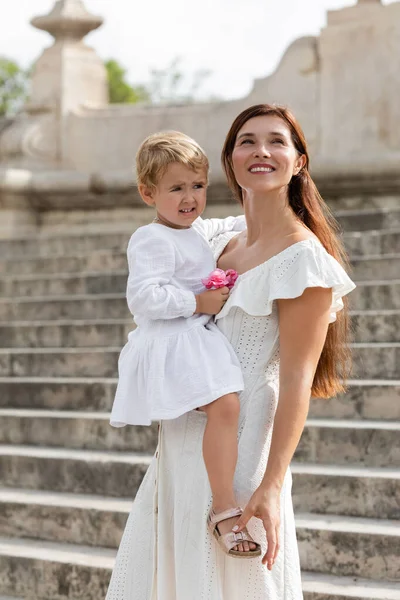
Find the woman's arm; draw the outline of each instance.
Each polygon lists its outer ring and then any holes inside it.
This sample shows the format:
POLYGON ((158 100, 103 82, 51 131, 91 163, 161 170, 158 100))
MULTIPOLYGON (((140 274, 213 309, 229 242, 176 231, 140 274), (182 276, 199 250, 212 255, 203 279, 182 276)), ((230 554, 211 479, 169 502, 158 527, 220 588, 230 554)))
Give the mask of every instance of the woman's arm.
POLYGON ((280 343, 280 374, 279 399, 274 421, 272 439, 267 468, 261 486, 266 487, 274 487, 280 490, 288 467, 300 439, 308 412, 312 385, 327 334, 333 290, 321 288, 307 288, 301 297, 288 300, 278 300, 280 343))
POLYGON ((279 399, 274 421, 270 451, 266 471, 262 482, 250 500, 237 524, 237 531, 241 530, 253 515, 261 519, 266 530, 268 549, 262 561, 271 569, 278 553, 279 547, 280 507, 280 494, 285 475, 301 436, 308 412, 313 380, 326 337, 329 321, 332 292, 331 288, 307 288, 301 296, 293 299, 278 299, 280 343, 280 384, 279 399))

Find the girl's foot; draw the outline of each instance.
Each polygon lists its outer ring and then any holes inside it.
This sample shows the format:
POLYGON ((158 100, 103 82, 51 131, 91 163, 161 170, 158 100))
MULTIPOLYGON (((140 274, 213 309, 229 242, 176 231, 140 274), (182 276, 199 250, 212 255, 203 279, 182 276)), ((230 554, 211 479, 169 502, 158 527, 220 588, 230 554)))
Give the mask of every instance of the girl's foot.
POLYGON ((237 556, 249 554, 249 558, 255 556, 261 556, 261 551, 260 546, 253 541, 247 530, 243 530, 243 536, 240 534, 234 534, 232 531, 233 526, 235 525, 242 511, 236 507, 223 510, 215 510, 215 508, 210 511, 209 520, 209 526, 210 530, 216 538, 222 549, 228 554, 233 556, 237 556), (232 536, 237 536, 240 540, 240 536, 243 541, 236 545, 232 545, 230 538, 228 542, 224 541, 223 537, 227 535, 232 536), (233 513, 236 516, 225 518, 223 518, 225 512, 227 517, 229 513, 233 513))

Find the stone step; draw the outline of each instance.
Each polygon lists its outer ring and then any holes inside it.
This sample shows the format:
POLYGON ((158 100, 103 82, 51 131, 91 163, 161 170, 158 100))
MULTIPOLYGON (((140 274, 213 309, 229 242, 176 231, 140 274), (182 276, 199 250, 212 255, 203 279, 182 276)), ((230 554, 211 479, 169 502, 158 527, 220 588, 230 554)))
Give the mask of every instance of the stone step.
MULTIPOLYGON (((3 539, 31 538, 46 542, 81 545, 89 547, 97 546, 113 549, 118 547, 132 504, 132 500, 128 500, 91 496, 30 491, 18 489, 0 489, 0 504, 1 508, 0 533, 3 539)), ((370 571, 369 576, 376 580, 393 577, 396 561, 399 556, 400 522, 340 516, 325 516, 305 513, 296 515, 296 524, 302 568, 307 571, 327 573, 331 575, 350 575, 360 576, 369 565, 370 571), (383 560, 386 566, 382 568, 383 560)))
POLYGON ((361 379, 368 377, 375 378, 400 379, 400 342, 389 342, 387 343, 352 343, 353 365, 352 377, 361 379))
POLYGON ((19 595, 31 600, 94 600, 105 598, 113 565, 115 560, 115 550, 60 543, 42 542, 38 543, 33 540, 23 539, 0 538, 0 583, 2 593, 19 595))
POLYGON ((293 477, 293 502, 296 511, 324 514, 342 515, 371 518, 378 518, 396 520, 400 520, 400 468, 378 468, 355 466, 302 463, 295 461, 291 466, 293 477))
POLYGON ((0 324, 11 321, 44 321, 59 320, 114 319, 123 319, 128 320, 132 318, 127 306, 125 294, 80 295, 65 297, 46 297, 5 299, 0 297, 0 324))
POLYGON ((0 324, 0 347, 41 348, 51 347, 55 348, 62 347, 68 348, 89 347, 103 347, 109 345, 116 347, 122 347, 126 343, 129 332, 133 330, 135 326, 132 319, 103 319, 105 320, 73 321, 69 320, 61 321, 47 321, 15 322, 8 324, 0 324))
POLYGON ((318 515, 305 514, 296 516, 296 526, 301 565, 306 571, 320 572, 344 576, 352 576, 382 580, 400 581, 400 522, 394 521, 337 516, 326 517, 318 515))
POLYGON ((304 600, 400 600, 400 592, 398 584, 394 582, 377 581, 356 577, 343 577, 322 573, 318 573, 302 571, 302 575, 304 600))
MULTIPOLYGON (((0 298, 0 324, 12 321, 26 321, 77 320, 120 319, 131 320, 132 316, 127 308, 125 293, 99 294, 79 294, 67 296, 56 296, 0 298)), ((391 281, 383 280, 372 282, 359 282, 356 289, 350 294, 350 306, 353 311, 369 310, 378 311, 400 309, 400 279, 391 281)))
MULTIPOLYGON (((0 445, 0 487, 12 488, 21 487, 32 490, 42 490, 75 494, 91 494, 123 498, 133 498, 152 458, 147 454, 41 447, 9 445, 0 445)), ((357 466, 327 465, 315 465, 293 462, 292 467, 294 479, 294 504, 298 510, 326 514, 342 514, 366 517, 396 519, 400 519, 400 469, 392 468, 370 468, 357 466)))
POLYGON ((125 294, 127 283, 127 270, 123 270, 106 273, 65 274, 47 275, 38 274, 22 276, 10 276, 2 277, 0 281, 0 297, 20 297, 67 296, 75 295, 115 293, 125 294))
MULTIPOLYGON (((115 269, 110 272, 106 272, 101 268, 94 271, 60 273, 59 271, 45 274, 39 271, 34 273, 21 275, 19 268, 11 261, 15 268, 7 275, 3 275, 0 284, 0 297, 13 297, 86 294, 109 293, 125 293, 127 276, 126 263, 121 259, 123 266, 119 271, 115 269)), ((377 246, 371 243, 369 252, 362 251, 366 249, 361 244, 361 239, 365 245, 367 241, 363 238, 375 240, 370 234, 380 232, 369 232, 369 236, 354 237, 354 271, 353 276, 359 279, 381 278, 383 274, 389 279, 398 276, 399 272, 398 263, 400 254, 400 231, 397 235, 399 240, 398 245, 386 243, 382 249, 388 252, 374 252, 377 246)), ((91 257, 96 255, 80 255, 79 259, 92 260, 91 257)), ((124 256, 124 253, 118 253, 114 250, 109 250, 112 256, 124 256)), ((56 257, 52 256, 46 260, 45 269, 48 261, 54 261, 56 257)), ((102 250, 100 256, 104 258, 106 251, 102 250)), ((66 256, 59 256, 60 260, 65 260, 66 256)), ((389 240, 394 234, 387 234, 389 240)), ((382 236, 375 236, 380 240, 382 236)), ((68 257, 72 260, 75 257, 68 257)))
POLYGON ((347 209, 335 211, 335 216, 341 228, 346 232, 380 230, 396 230, 400 228, 400 208, 392 207, 384 207, 380 208, 367 208, 347 209))
MULTIPOLYGON (((129 332, 133 330, 135 326, 131 319, 116 319, 45 321, 16 321, 9 323, 0 323, 0 347, 18 348, 44 348, 48 347, 57 348, 98 347, 110 345, 121 348, 126 343, 129 332)), ((400 341, 400 310, 386 311, 379 310, 377 311, 353 311, 351 315, 353 336, 355 342, 393 342, 400 341)))
MULTIPOLYGON (((74 449, 105 450, 112 449, 113 451, 153 453, 157 445, 158 429, 156 423, 149 427, 134 427, 114 428, 109 425, 109 413, 25 409, 3 408, 0 412, 0 444, 6 444, 59 447, 74 449)), ((400 448, 397 442, 400 437, 400 422, 335 419, 312 419, 308 420, 295 456, 296 462, 312 462, 318 464, 357 464, 372 467, 400 467, 400 448)))
MULTIPOLYGON (((0 444, 7 444, 58 447, 73 449, 84 449, 105 451, 109 450, 116 451, 140 453, 154 453, 157 445, 158 433, 158 426, 156 422, 151 426, 130 426, 119 428, 112 427, 109 423, 110 414, 106 412, 89 412, 2 408, 0 412, 0 444)), ((387 423, 385 426, 395 428, 393 424, 387 423)))
MULTIPOLYGON (((330 399, 319 399, 313 398, 311 401, 309 414, 310 418, 326 418, 359 419, 400 420, 400 380, 349 380, 347 392, 330 399)), ((5 397, 13 398, 7 392, 5 397)))
POLYGON ((96 451, 56 448, 9 445, 0 445, 0 487, 23 487, 27 489, 84 494, 96 494, 108 496, 134 498, 141 481, 151 461, 151 455, 139 453, 126 453, 107 451, 96 451))
MULTIPOLYGON (((107 412, 111 410, 116 386, 116 380, 111 378, 44 378, 2 377, 0 381, 0 408, 19 408, 84 411, 100 411, 107 412)), ((312 399, 310 406, 310 417, 319 418, 330 418, 394 420, 400 420, 400 381, 382 380, 349 381, 349 388, 347 393, 328 400, 322 399, 312 399)))
POLYGON ((393 230, 377 230, 357 232, 344 232, 343 237, 347 252, 352 255, 357 255, 361 256, 400 253, 400 229, 395 229, 393 230))
POLYGON ((394 254, 374 255, 367 255, 359 257, 353 257, 351 261, 352 267, 352 278, 356 281, 375 281, 382 277, 388 280, 397 280, 400 274, 400 253, 392 253, 394 254))
MULTIPOLYGON (((113 347, 67 348, 0 348, 0 377, 44 377, 48 376, 57 377, 117 377, 117 365, 121 347, 113 347)), ((389 343, 358 343, 352 344, 352 350, 354 362, 353 369, 353 377, 362 379, 367 375, 372 378, 400 379, 400 342, 393 342, 389 343)))
POLYGON ((304 571, 302 573, 304 600, 400 600, 400 593, 398 584, 384 581, 376 581, 369 579, 365 579, 358 577, 339 577, 336 575, 328 575, 324 573, 315 573, 304 571))
MULTIPOLYGON (((26 408, 60 410, 97 411, 107 412, 111 410, 116 388, 117 380, 112 378, 56 378, 46 377, 42 378, 6 377, 0 377, 0 407, 5 408, 26 408)), ((400 382, 399 384, 399 399, 400 397, 400 382)), ((373 403, 371 398, 369 404, 373 403)), ((392 406, 390 402, 388 409, 392 406)), ((320 412, 324 409, 320 407, 320 412)))
POLYGON ((98 272, 100 273, 118 271, 127 269, 127 263, 126 252, 116 252, 112 250, 100 250, 87 254, 79 254, 72 256, 55 256, 57 257, 0 260, 0 275, 23 275, 36 274, 41 275, 45 274, 84 273, 98 272))
POLYGON ((357 288, 349 295, 351 309, 356 311, 365 310, 395 310, 400 309, 400 279, 394 280, 380 280, 357 282, 357 288))
POLYGON ((304 600, 400 600, 400 593, 398 584, 389 582, 379 581, 355 577, 341 577, 332 575, 303 571, 302 575, 304 600))
POLYGON ((70 376, 87 377, 117 377, 117 365, 120 348, 72 348, 18 349, 6 349, 0 348, 0 376, 43 376, 66 377, 70 376))
MULTIPOLYGON (((400 341, 400 310, 372 310, 368 311, 351 311, 351 325, 353 333, 353 338, 355 342, 396 342, 400 341)), ((0 344, 1 342, 1 325, 0 327, 0 344)))
MULTIPOLYGON (((79 260, 83 269, 75 273, 67 268, 67 272, 62 272, 62 264, 60 264, 61 270, 47 272, 48 265, 59 259, 53 257, 48 259, 30 259, 27 263, 33 262, 32 269, 22 275, 18 265, 11 262, 6 264, 13 265, 13 270, 2 275, 0 282, 0 297, 11 298, 19 297, 24 298, 28 296, 33 297, 83 295, 90 294, 108 294, 125 293, 127 282, 127 271, 125 254, 117 254, 113 252, 107 256, 105 250, 99 254, 100 260, 97 254, 75 257, 59 257, 60 261, 79 260), (38 260, 44 260, 44 270, 37 270, 35 266, 38 260), (92 260, 94 265, 97 259, 97 267, 91 271, 86 265, 92 260), (112 268, 108 266, 109 260, 120 263, 119 267, 112 268)), ((387 254, 369 254, 364 256, 354 255, 352 261, 351 277, 359 281, 381 280, 384 276, 387 280, 398 279, 400 272, 400 253, 393 253, 387 254)))
MULTIPOLYGON (((56 236, 52 235, 39 235, 35 237, 31 237, 0 240, 0 255, 7 259, 11 259, 24 258, 28 256, 37 258, 41 257, 44 258, 51 256, 69 256, 79 254, 89 254, 95 251, 102 250, 111 250, 119 252, 125 252, 130 236, 134 232, 136 225, 133 227, 121 227, 119 231, 106 232, 101 230, 88 233, 76 233, 60 235, 56 236)), ((145 224, 150 221, 142 221, 145 224)))
POLYGON ((117 548, 119 544, 127 518, 132 506, 132 499, 122 499, 84 494, 73 494, 31 490, 15 488, 0 488, 0 536, 14 538, 29 538, 53 542, 110 548, 117 548))
MULTIPOLYGON (((38 275, 43 278, 42 283, 37 284, 37 290, 42 286, 51 290, 51 286, 56 287, 64 284, 64 288, 70 285, 72 289, 85 285, 79 282, 82 275, 100 273, 127 272, 126 252, 117 252, 113 250, 99 250, 89 254, 78 254, 74 256, 60 256, 56 257, 0 260, 0 275, 10 278, 17 275, 23 281, 19 284, 22 290, 28 290, 35 285, 28 278, 22 278, 22 275, 38 275), (67 278, 60 282, 45 281, 43 275, 56 275, 59 279, 59 274, 65 275, 70 273, 72 282, 67 278)), ((399 276, 400 254, 393 254, 358 256, 351 258, 352 268, 352 277, 356 280, 370 280, 381 278, 391 279, 399 276)), ((2 294, 6 294, 9 290, 13 294, 13 284, 6 281, 3 288, 2 294)))
MULTIPOLYGON (((14 594, 14 600, 16 593, 30 600, 95 600, 105 597, 115 558, 115 550, 103 548, 46 542, 37 543, 33 540, 21 538, 17 539, 1 538, 0 545, 1 584, 4 593, 14 594)), ((356 578, 345 577, 302 571, 304 598, 308 600, 399 600, 398 586, 394 583, 356 578)))
MULTIPOLYGON (((71 227, 56 234, 43 232, 33 237, 23 237, 14 239, 0 240, 0 255, 6 258, 13 258, 31 256, 65 256, 78 253, 90 253, 97 250, 110 249, 124 251, 130 236, 137 227, 149 223, 153 219, 154 211, 145 207, 141 207, 132 210, 129 222, 115 224, 106 228, 97 225, 89 230, 76 227, 71 227)), ((346 241, 349 232, 376 230, 385 234, 387 230, 396 232, 400 228, 399 203, 399 198, 384 198, 377 201, 387 203, 385 207, 373 207, 365 208, 365 199, 360 198, 355 205, 353 199, 346 200, 347 207, 335 212, 337 219, 344 228, 346 241)), ((231 203, 209 205, 205 213, 204 217, 224 217, 231 214, 236 215, 241 213, 241 207, 231 203)), ((390 247, 392 242, 387 242, 384 247, 390 247)))
POLYGON ((295 461, 300 462, 311 462, 317 464, 356 464, 371 467, 400 467, 400 422, 358 420, 336 419, 317 419, 309 418, 307 422, 298 447, 295 454, 295 461))

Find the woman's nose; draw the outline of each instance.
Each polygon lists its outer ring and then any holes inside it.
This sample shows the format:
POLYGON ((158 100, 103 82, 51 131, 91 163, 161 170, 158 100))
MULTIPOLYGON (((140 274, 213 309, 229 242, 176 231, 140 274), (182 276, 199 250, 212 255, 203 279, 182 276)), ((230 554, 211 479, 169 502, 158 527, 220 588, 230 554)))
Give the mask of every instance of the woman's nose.
POLYGON ((265 146, 254 147, 254 151, 253 153, 255 157, 262 157, 267 158, 271 157, 271 153, 267 147, 265 146))

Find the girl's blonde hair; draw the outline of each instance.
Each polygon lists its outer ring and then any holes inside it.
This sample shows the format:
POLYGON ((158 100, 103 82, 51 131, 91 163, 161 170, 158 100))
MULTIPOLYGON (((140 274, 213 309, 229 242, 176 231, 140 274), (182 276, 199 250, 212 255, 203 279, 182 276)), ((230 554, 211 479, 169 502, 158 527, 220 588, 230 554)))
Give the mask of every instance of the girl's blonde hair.
POLYGON ((204 170, 208 177, 209 163, 208 158, 202 149, 196 141, 182 133, 177 131, 167 131, 153 134, 146 138, 140 146, 136 155, 136 173, 137 185, 144 185, 151 188, 155 188, 164 174, 169 165, 173 163, 178 163, 188 167, 195 171, 204 170))

